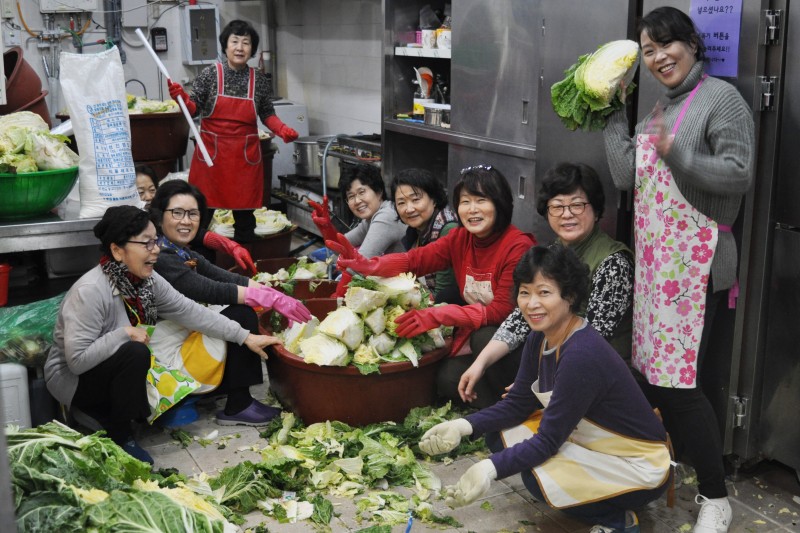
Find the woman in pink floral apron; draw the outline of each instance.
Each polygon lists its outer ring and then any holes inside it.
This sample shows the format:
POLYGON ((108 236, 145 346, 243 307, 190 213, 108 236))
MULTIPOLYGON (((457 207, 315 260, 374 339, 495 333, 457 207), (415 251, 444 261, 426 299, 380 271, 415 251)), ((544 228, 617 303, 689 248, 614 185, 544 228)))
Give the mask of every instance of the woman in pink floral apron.
POLYGON ((667 429, 697 470, 700 491, 696 501, 701 505, 694 533, 725 533, 732 517, 726 491, 719 426, 711 405, 697 382, 698 372, 717 305, 727 294, 730 306, 735 303, 737 252, 731 228, 738 214, 742 197, 751 188, 754 145, 754 127, 751 111, 734 86, 704 74, 705 47, 690 17, 675 8, 656 8, 641 20, 639 30, 643 59, 651 74, 668 89, 654 111, 636 126, 636 137, 630 138, 624 109, 612 116, 603 134, 612 177, 618 189, 634 191, 635 286, 634 290, 633 365, 642 374, 646 396, 662 412, 667 429))

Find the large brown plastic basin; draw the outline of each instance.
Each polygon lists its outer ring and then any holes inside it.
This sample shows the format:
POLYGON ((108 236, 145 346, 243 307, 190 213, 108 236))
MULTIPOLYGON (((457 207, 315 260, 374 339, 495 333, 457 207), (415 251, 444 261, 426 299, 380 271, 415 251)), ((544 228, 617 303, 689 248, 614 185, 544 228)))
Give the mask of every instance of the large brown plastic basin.
MULTIPOLYGON (((380 374, 362 375, 354 366, 340 367, 320 366, 306 363, 303 359, 278 345, 271 347, 267 363, 270 387, 283 406, 296 414, 307 424, 331 420, 338 420, 353 426, 358 426, 387 421, 401 422, 412 408, 434 404, 436 395, 435 384, 439 363, 449 353, 451 339, 447 339, 446 347, 425 353, 419 362, 419 367, 414 367, 410 362, 388 363, 380 365, 380 374)), ((336 299, 319 299, 305 302, 310 311, 321 319, 336 306, 336 299)))

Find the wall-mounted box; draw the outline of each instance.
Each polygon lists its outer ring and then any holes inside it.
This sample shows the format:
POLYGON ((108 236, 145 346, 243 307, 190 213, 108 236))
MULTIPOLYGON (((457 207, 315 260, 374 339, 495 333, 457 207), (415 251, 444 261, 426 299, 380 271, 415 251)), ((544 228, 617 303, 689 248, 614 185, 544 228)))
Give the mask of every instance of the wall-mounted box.
POLYGON ((181 37, 183 57, 183 63, 189 65, 206 65, 213 64, 221 55, 218 42, 219 28, 219 14, 217 6, 195 5, 181 6, 181 37))
POLYGON ((71 13, 85 11, 98 11, 98 0, 39 0, 39 9, 41 13, 50 13, 69 12, 71 13))

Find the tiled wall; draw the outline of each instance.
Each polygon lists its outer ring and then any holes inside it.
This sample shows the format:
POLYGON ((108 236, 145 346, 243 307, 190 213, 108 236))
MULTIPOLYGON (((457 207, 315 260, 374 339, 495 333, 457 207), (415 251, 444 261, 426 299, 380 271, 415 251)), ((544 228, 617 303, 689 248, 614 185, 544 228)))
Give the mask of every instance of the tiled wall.
POLYGON ((277 0, 276 4, 278 76, 277 93, 293 101, 308 105, 309 130, 312 135, 335 134, 380 133, 381 93, 382 11, 381 0, 277 0))

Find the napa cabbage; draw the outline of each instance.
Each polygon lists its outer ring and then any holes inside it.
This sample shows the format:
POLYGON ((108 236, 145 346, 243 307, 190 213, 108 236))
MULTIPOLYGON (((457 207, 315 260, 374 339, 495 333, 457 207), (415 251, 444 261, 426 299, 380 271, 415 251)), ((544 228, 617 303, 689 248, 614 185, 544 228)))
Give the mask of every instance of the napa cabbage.
POLYGON ((618 40, 604 44, 591 54, 581 55, 576 62, 565 71, 565 78, 551 86, 551 99, 554 110, 568 129, 573 130, 580 128, 587 131, 603 129, 610 114, 624 106, 619 93, 620 82, 624 80, 629 95, 636 86, 631 83, 639 60, 639 47, 636 42, 629 40, 618 40))
POLYGON ((312 363, 321 366, 346 366, 350 360, 348 348, 345 344, 323 334, 316 334, 301 341, 299 345, 301 354, 307 363, 312 363))
POLYGON ((353 350, 363 342, 364 338, 363 320, 353 311, 346 307, 340 307, 334 311, 330 312, 326 318, 321 322, 317 328, 317 332, 339 340, 349 349, 353 350))
POLYGON ((364 319, 365 324, 368 326, 372 333, 376 334, 380 334, 384 331, 386 326, 385 321, 385 313, 383 307, 375 309, 367 314, 364 319))
POLYGON ((389 295, 383 292, 357 286, 353 287, 349 287, 345 295, 345 306, 357 313, 367 313, 383 306, 388 302, 389 295))
POLYGON ((289 351, 296 354, 301 350, 299 346, 301 341, 312 336, 315 332, 320 323, 319 318, 313 317, 307 322, 295 322, 288 328, 277 335, 283 342, 285 348, 289 351))

